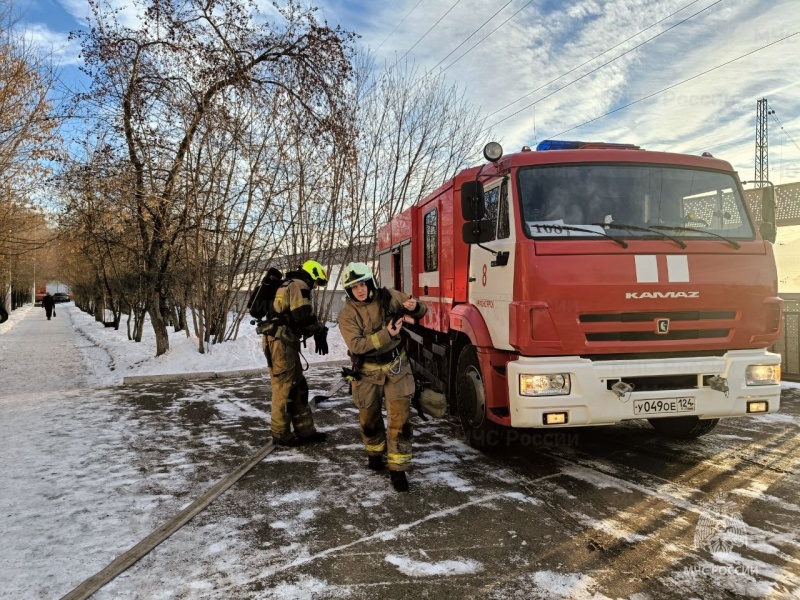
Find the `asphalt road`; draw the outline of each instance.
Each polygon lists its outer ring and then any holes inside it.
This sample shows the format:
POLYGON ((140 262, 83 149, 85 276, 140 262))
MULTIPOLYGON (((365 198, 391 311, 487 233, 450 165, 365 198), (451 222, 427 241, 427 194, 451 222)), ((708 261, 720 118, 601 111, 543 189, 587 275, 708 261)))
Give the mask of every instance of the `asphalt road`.
MULTIPOLYGON (((410 494, 394 493, 386 475, 368 472, 358 434, 356 412, 346 396, 320 406, 315 413, 318 427, 329 433, 328 443, 299 449, 279 448, 178 533, 97 594, 97 598, 152 597, 142 590, 160 590, 159 597, 184 598, 591 598, 800 598, 800 505, 798 501, 800 389, 786 389, 780 413, 749 419, 725 419, 711 434, 691 442, 664 439, 643 422, 600 428, 518 433, 512 443, 483 454, 465 445, 456 424, 446 419, 416 424, 410 494)), ((193 500, 268 440, 269 391, 260 377, 126 386, 120 393, 119 406, 131 419, 129 444, 146 479, 152 476, 152 492, 175 498, 153 516, 159 523, 193 500), (161 489, 157 475, 173 468, 176 447, 195 473, 187 489, 161 489)), ((308 372, 313 394, 336 384, 336 368, 308 372)))

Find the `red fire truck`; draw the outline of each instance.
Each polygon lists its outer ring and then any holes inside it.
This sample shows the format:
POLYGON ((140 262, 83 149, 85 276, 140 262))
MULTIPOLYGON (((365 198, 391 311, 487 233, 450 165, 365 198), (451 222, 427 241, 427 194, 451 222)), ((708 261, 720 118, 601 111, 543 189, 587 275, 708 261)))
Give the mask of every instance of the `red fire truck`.
POLYGON ((701 156, 647 151, 636 145, 551 141, 505 156, 499 144, 490 142, 483 151, 488 163, 463 171, 379 229, 379 267, 381 284, 411 293, 429 307, 420 323, 407 323, 409 353, 417 376, 429 387, 447 396, 451 413, 458 415, 468 441, 478 448, 490 444, 510 428, 550 428, 605 425, 633 419, 647 419, 655 430, 672 437, 692 438, 710 431, 720 418, 778 411, 780 393, 780 356, 767 350, 780 334, 782 309, 772 245, 776 236, 774 193, 765 187, 759 227, 744 204, 742 185, 730 164, 705 153, 701 156))

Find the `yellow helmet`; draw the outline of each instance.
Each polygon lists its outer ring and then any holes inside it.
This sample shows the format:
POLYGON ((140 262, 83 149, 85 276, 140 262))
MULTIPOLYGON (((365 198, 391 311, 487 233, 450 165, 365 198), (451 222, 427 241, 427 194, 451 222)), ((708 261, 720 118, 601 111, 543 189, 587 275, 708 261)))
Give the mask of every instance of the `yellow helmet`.
POLYGON ((324 267, 316 261, 312 260, 308 260, 302 265, 301 269, 311 276, 313 282, 317 283, 321 287, 327 286, 327 273, 324 267))

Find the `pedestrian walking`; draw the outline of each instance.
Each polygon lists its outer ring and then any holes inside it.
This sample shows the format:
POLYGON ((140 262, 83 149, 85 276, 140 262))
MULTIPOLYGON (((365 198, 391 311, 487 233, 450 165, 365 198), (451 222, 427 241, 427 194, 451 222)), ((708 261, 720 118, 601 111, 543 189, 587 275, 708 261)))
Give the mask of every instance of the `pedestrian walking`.
POLYGON ((55 302, 53 297, 48 291, 42 299, 42 305, 46 311, 47 320, 51 320, 51 316, 55 316, 55 302))
POLYGON ((385 469, 387 461, 393 486, 397 491, 406 492, 409 488, 406 472, 411 465, 412 449, 411 403, 415 390, 415 384, 409 361, 402 344, 403 314, 418 320, 426 313, 427 307, 409 295, 392 289, 378 288, 372 271, 366 264, 354 262, 345 267, 342 282, 347 294, 346 302, 339 315, 340 332, 350 352, 356 379, 353 383, 353 400, 359 411, 360 430, 368 458, 367 466, 376 472, 385 469), (382 414, 382 400, 385 396, 387 420, 385 425, 382 414))
POLYGON ((313 337, 318 355, 328 354, 327 327, 320 323, 312 308, 311 291, 314 287, 327 285, 327 272, 317 261, 308 260, 297 270, 286 273, 286 281, 276 290, 273 305, 274 312, 262 331, 266 338, 265 352, 269 364, 272 389, 271 428, 274 444, 293 447, 308 443, 321 442, 326 439, 326 433, 316 431, 311 410, 309 406, 309 388, 300 363, 300 344, 306 337, 313 337))

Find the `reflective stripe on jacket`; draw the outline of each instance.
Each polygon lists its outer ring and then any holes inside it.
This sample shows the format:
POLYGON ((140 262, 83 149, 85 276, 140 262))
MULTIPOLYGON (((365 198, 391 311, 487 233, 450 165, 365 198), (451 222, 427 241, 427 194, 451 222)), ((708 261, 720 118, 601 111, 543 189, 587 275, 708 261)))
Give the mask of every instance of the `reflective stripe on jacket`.
MULTIPOLYGON (((386 327, 389 316, 385 315, 380 299, 380 293, 376 293, 374 299, 364 302, 358 302, 348 298, 339 314, 339 326, 341 334, 352 355, 361 355, 368 361, 370 355, 383 354, 400 345, 402 341, 400 338, 393 338, 386 327)), ((402 304, 411 297, 404 293, 389 289, 391 297, 390 304, 390 312, 399 313, 404 310, 402 304)), ((421 318, 426 312, 428 307, 418 300, 416 310, 410 315, 414 318, 421 318)))
POLYGON ((308 336, 318 332, 323 328, 313 310, 311 299, 311 288, 301 279, 290 279, 279 287, 276 292, 273 307, 276 314, 288 317, 289 326, 298 334, 308 336))

